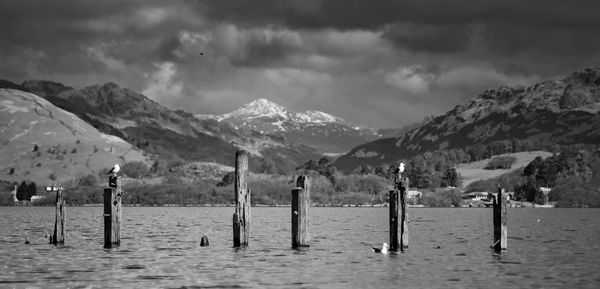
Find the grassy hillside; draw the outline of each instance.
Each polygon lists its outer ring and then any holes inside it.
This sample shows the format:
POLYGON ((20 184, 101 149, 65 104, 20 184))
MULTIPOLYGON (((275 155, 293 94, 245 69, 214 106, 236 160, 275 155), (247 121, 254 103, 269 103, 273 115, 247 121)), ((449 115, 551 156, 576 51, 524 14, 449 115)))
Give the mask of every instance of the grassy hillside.
POLYGON ((485 170, 484 168, 494 156, 490 158, 474 162, 467 163, 457 166, 456 170, 462 177, 463 186, 465 187, 476 181, 494 178, 526 166, 538 156, 545 158, 551 156, 552 153, 541 151, 533 151, 529 152, 524 152, 504 154, 500 156, 512 156, 517 159, 510 169, 485 170))
POLYGON ((41 185, 52 183, 62 183, 68 180, 92 174, 96 175, 104 169, 109 168, 116 163, 122 164, 129 161, 147 161, 141 151, 118 137, 104 134, 74 115, 55 106, 46 100, 33 94, 11 89, 0 89, 0 179, 11 181, 31 180, 41 185))

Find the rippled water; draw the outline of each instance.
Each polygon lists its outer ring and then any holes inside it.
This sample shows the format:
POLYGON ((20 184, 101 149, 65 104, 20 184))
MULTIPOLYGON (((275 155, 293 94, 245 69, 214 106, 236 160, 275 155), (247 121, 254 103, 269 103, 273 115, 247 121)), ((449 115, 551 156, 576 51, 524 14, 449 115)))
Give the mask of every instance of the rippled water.
POLYGON ((312 208, 311 247, 303 250, 291 250, 290 231, 290 208, 252 208, 252 229, 249 248, 232 249, 232 208, 123 208, 124 223, 121 248, 103 249, 102 208, 67 208, 67 237, 65 246, 51 246, 41 237, 52 230, 54 209, 30 207, 0 207, 0 288, 124 287, 211 288, 457 288, 466 287, 489 288, 600 288, 600 209, 509 209, 509 234, 508 251, 496 256, 488 247, 492 242, 492 209, 411 209, 410 242, 408 250, 396 255, 373 254, 371 247, 388 241, 388 208, 312 208), (211 247, 199 247, 199 240, 204 233, 209 237, 211 247), (25 236, 29 236, 32 245, 24 245, 25 236))

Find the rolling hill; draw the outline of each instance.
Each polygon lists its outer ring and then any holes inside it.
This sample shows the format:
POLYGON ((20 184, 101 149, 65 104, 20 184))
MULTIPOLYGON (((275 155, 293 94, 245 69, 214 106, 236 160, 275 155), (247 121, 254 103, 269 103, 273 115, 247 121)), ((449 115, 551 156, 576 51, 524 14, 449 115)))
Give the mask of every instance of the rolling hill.
POLYGON ((122 163, 130 161, 147 161, 141 150, 118 137, 102 133, 73 114, 55 106, 43 98, 33 94, 13 89, 0 89, 0 164, 2 165, 0 179, 11 181, 32 180, 41 185, 53 183, 59 183, 72 179, 90 174, 97 176, 103 169, 112 167, 116 163, 122 163))

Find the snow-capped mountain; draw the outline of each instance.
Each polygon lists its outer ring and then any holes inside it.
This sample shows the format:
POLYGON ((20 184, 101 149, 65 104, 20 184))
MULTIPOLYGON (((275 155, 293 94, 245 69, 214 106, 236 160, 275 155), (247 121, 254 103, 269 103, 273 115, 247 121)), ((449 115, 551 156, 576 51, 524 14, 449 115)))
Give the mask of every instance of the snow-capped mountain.
MULTIPOLYGON (((284 125, 305 124, 321 124, 332 123, 347 124, 343 119, 320 111, 308 111, 300 113, 291 112, 282 106, 263 98, 260 98, 244 105, 235 111, 221 115, 212 116, 219 121, 224 121, 232 123, 241 122, 241 127, 257 128, 247 121, 256 119, 267 120, 273 120, 277 121, 273 124, 274 130, 283 131, 287 129, 284 125)), ((200 115, 199 118, 207 118, 200 115)))
POLYGON ((219 115, 196 115, 201 119, 212 119, 230 124, 238 130, 251 130, 263 134, 282 136, 293 142, 317 148, 320 152, 337 153, 346 152, 354 146, 373 140, 379 137, 375 130, 356 126, 338 117, 319 111, 311 110, 299 113, 288 110, 284 107, 266 99, 262 98, 248 103, 232 112, 219 115))

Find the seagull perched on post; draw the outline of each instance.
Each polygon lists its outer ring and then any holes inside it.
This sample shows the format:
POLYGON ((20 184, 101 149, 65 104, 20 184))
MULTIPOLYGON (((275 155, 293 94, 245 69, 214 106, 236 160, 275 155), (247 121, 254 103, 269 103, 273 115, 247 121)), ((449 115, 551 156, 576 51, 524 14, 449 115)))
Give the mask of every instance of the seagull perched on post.
POLYGON ((405 165, 404 163, 400 163, 399 165, 394 172, 397 176, 398 175, 402 174, 405 170, 405 165))
POLYGON ((120 167, 119 164, 115 164, 108 172, 107 175, 110 174, 112 174, 116 176, 119 171, 120 171, 120 167))

